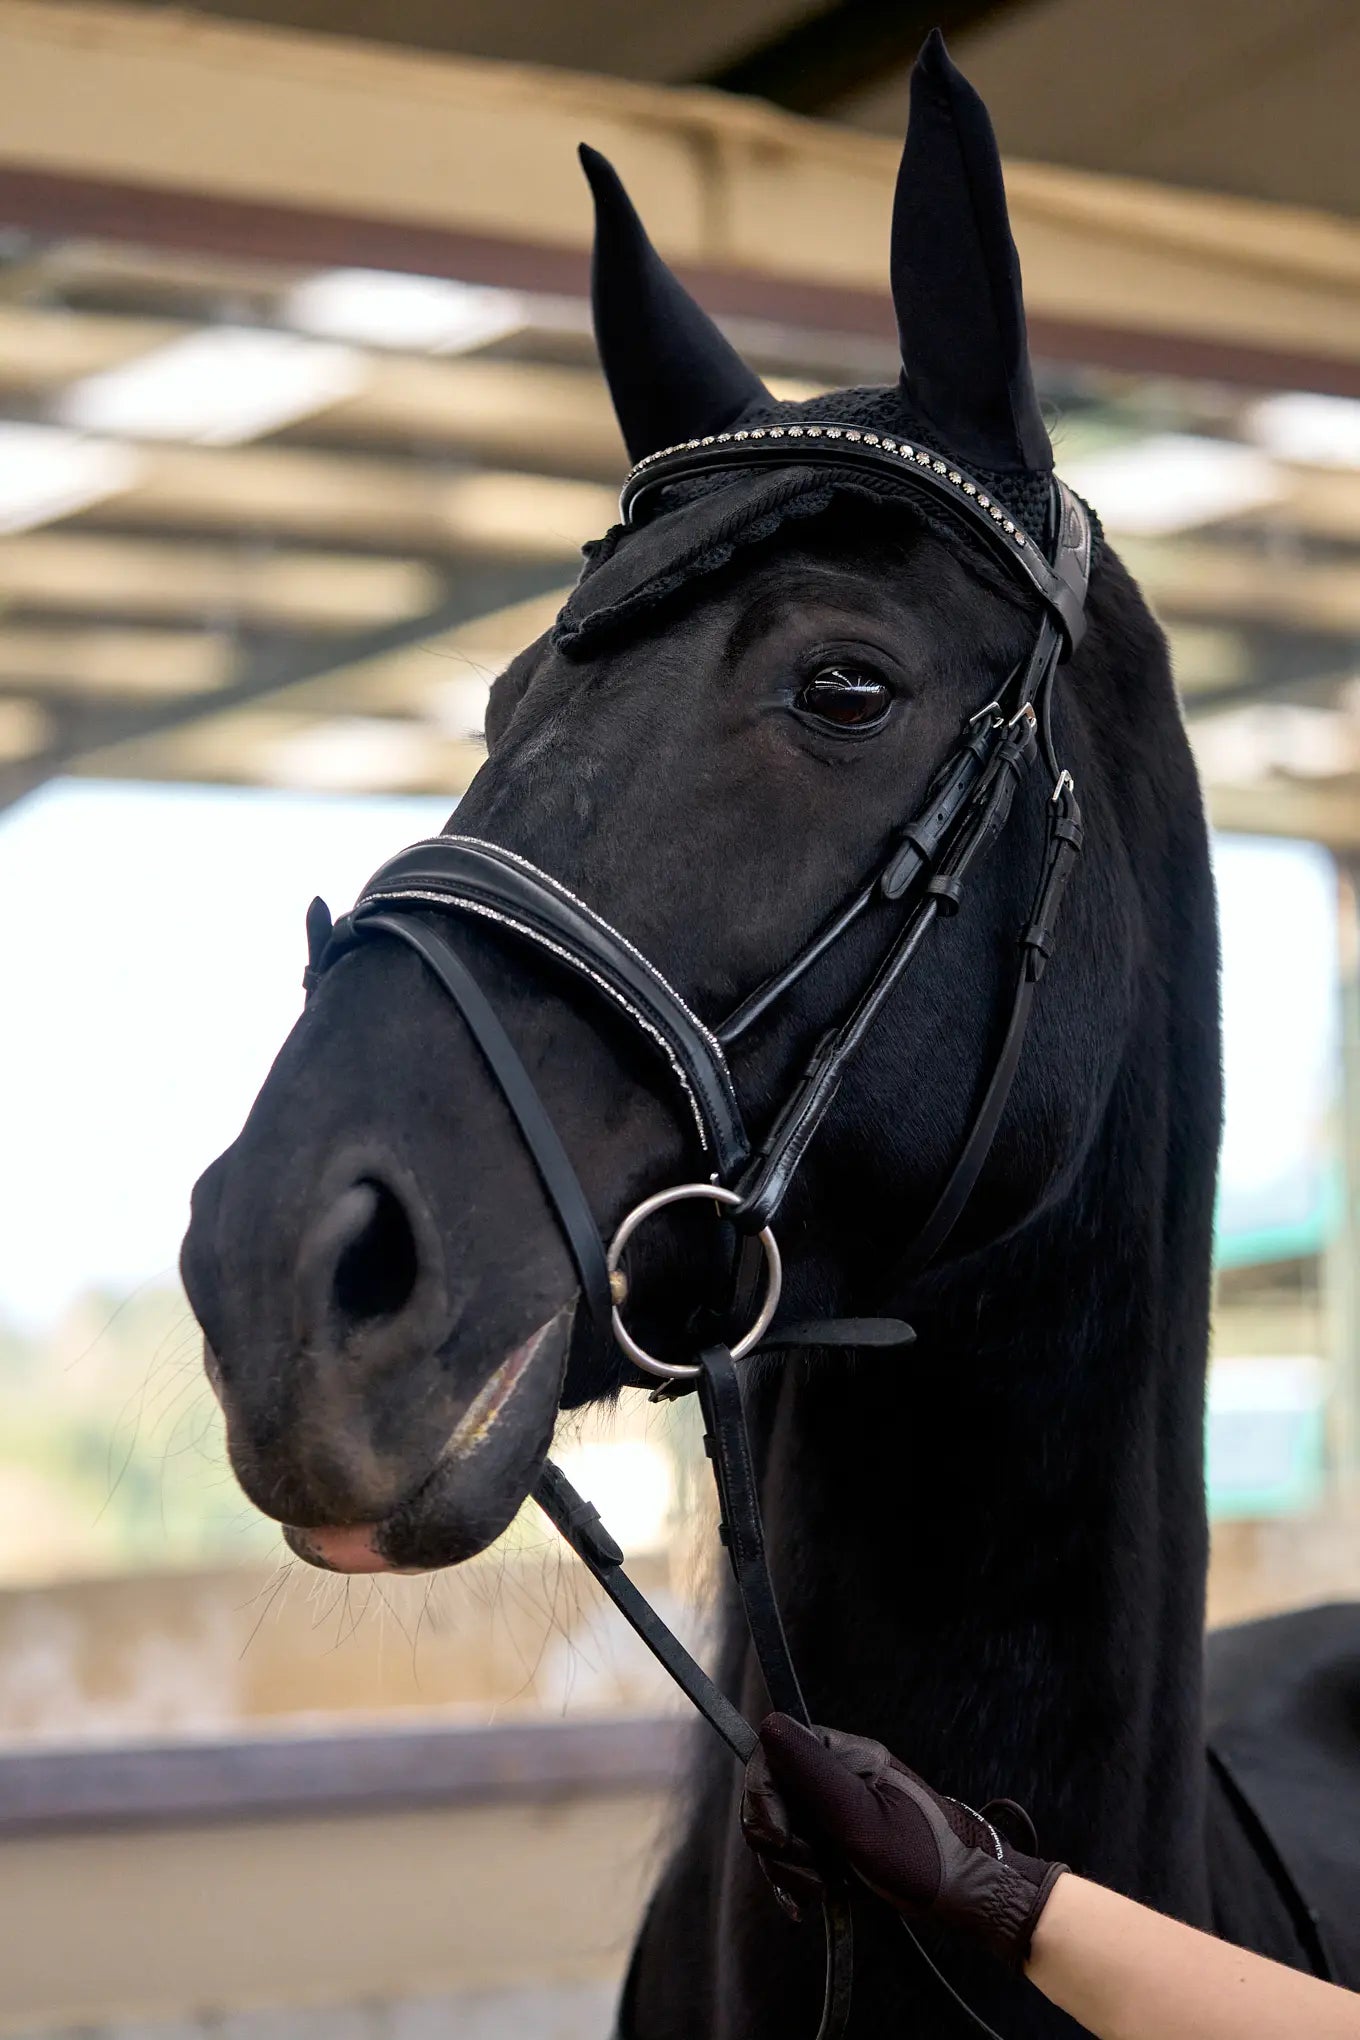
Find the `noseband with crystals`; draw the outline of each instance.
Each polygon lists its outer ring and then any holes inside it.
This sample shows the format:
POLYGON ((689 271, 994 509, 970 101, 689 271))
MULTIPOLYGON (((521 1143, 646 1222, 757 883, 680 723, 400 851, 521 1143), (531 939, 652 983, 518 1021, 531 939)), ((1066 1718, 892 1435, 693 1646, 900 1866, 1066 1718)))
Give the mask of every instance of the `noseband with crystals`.
MULTIPOLYGON (((945 1243, 990 1151, 1017 1069, 1036 988, 1051 956, 1059 907, 1083 840, 1074 782, 1055 752, 1050 715, 1056 672, 1083 636, 1092 529, 1081 501, 1053 478, 1047 544, 1042 550, 970 476, 943 457, 890 435, 829 424, 796 424, 713 435, 647 456, 627 476, 620 501, 623 524, 633 526, 661 487, 723 471, 776 464, 888 475, 940 503, 1042 600, 1043 614, 1030 652, 965 726, 916 813, 896 830, 886 859, 790 960, 714 1028, 701 1021, 659 970, 598 913, 513 850, 453 833, 413 845, 380 867, 349 914, 333 925, 322 901, 309 909, 307 993, 344 954, 380 935, 413 948, 459 1009, 514 1116, 576 1267, 590 1320, 669 1393, 697 1387, 717 1484, 723 1537, 773 1707, 809 1721, 770 1579, 736 1361, 768 1335, 770 1345, 906 1343, 909 1330, 878 1319, 792 1326, 777 1321, 781 1263, 771 1226, 814 1133, 830 1109, 847 1065, 907 969, 935 918, 958 911, 975 865, 1005 828, 1019 781, 1038 755, 1050 779, 1046 841, 1007 1026, 967 1134, 923 1228, 904 1252, 905 1272, 921 1270, 945 1243), (435 913, 479 918, 534 948, 613 1006, 667 1068, 700 1155, 704 1179, 659 1190, 625 1217, 607 1251, 569 1158, 526 1069, 470 968, 433 919, 435 913), (687 1198, 710 1199, 743 1238, 732 1295, 754 1320, 732 1346, 713 1344, 691 1362, 663 1362, 637 1344, 621 1317, 623 1251, 634 1230, 657 1210, 687 1198), (902 904, 887 950, 851 1008, 823 1037, 772 1123, 753 1141, 746 1128, 726 1055, 864 914, 902 904), (763 1267, 763 1298, 747 1303, 763 1267)), ((754 1731, 656 1615, 622 1570, 623 1554, 589 1504, 548 1461, 533 1491, 540 1506, 695 1706, 744 1762, 757 1747, 754 1731)), ((833 1888, 826 1903, 828 1970, 819 2040, 841 2033, 849 2014, 851 1950, 848 1898, 833 1888)), ((918 1944, 922 1957, 972 2022, 989 2033, 918 1944)))

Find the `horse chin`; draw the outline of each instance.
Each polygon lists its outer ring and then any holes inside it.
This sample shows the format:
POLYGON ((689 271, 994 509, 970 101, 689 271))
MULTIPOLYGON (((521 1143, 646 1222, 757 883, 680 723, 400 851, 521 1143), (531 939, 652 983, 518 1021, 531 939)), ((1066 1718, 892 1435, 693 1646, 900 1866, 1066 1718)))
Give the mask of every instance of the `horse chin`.
POLYGON ((575 1309, 567 1304, 501 1360, 462 1413, 433 1468, 398 1506, 378 1522, 302 1528, 284 1525, 283 1537, 295 1555, 317 1568, 342 1573, 418 1573, 457 1564, 485 1549, 509 1524, 534 1483, 553 1436, 575 1309))

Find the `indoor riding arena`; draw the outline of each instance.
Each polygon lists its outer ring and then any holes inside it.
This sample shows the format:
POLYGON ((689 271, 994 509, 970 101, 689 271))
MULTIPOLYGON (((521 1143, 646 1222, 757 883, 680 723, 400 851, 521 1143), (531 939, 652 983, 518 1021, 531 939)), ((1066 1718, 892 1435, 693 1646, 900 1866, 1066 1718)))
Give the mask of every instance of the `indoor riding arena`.
MULTIPOLYGON (((0 2003, 12 2040, 806 2040, 822 2039, 1180 2035, 1189 2025, 1103 2024, 1022 1962, 1009 1974, 929 1917, 889 1939, 884 1881, 799 1840, 814 1897, 742 1846, 741 1767, 767 1710, 878 1740, 1007 1851, 1086 1880, 1351 1991, 1360 1987, 1360 184, 1354 137, 1360 13, 1329 0, 1142 8, 1110 0, 735 0, 625 8, 600 0, 0 1, 0 2003)), ((1360 2035, 1355 2009, 1258 2030, 1360 2035)))

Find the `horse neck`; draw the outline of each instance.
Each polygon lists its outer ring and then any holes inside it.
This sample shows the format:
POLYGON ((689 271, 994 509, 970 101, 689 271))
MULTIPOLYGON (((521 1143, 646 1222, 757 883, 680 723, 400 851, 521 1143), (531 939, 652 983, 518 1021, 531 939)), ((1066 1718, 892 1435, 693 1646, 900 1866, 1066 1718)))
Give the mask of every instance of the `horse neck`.
MULTIPOLYGON (((911 1303, 919 1342, 906 1352, 790 1365, 755 1389, 751 1413, 761 1436, 768 1536, 790 1637, 814 1718, 878 1737, 939 1786, 974 1803, 1009 1795, 1030 1807, 1045 1852, 1182 1915, 1207 1921, 1203 1834, 1202 1635, 1207 1539, 1201 1458, 1216 1085, 1206 1072, 1205 1124, 1188 1144, 1165 1082, 1149 1093, 1144 1069, 1117 1085, 1102 1136, 1063 1202, 1006 1246, 962 1264, 911 1303)), ((747 1704, 760 1704, 748 1662, 747 1704)))

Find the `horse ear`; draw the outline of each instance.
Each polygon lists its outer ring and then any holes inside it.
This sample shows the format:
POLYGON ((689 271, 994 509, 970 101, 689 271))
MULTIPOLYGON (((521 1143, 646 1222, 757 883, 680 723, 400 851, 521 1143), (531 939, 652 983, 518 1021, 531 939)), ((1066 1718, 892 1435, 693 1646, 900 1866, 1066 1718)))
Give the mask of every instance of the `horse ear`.
POLYGON ((597 343, 606 379, 630 458, 635 461, 663 447, 728 428, 753 402, 771 403, 769 393, 655 251, 615 170, 601 154, 583 144, 578 152, 595 201, 596 229, 592 267, 592 306, 597 343))
POLYGON ((972 464, 992 469, 1050 470, 1054 461, 1030 369, 1019 261, 1010 231, 999 151, 985 104, 949 58, 938 28, 927 38, 912 72, 909 124, 894 201, 891 274, 906 389, 916 408, 937 428, 944 446, 972 464))

